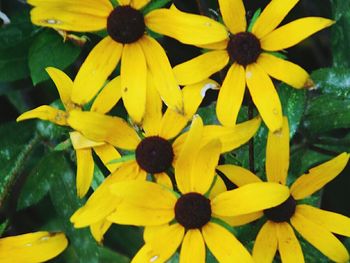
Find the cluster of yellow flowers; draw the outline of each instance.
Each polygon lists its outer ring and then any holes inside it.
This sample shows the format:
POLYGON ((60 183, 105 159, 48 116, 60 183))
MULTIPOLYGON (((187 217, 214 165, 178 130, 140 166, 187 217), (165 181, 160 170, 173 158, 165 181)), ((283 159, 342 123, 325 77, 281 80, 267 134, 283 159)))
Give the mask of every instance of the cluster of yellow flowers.
MULTIPOLYGON (((302 200, 319 190, 341 172, 348 162, 349 154, 343 153, 303 174, 292 185, 287 179, 289 164, 289 130, 287 117, 283 117, 280 100, 270 77, 284 82, 297 89, 313 85, 307 72, 297 65, 279 57, 276 52, 291 47, 316 32, 333 24, 333 20, 317 17, 302 18, 278 27, 290 10, 297 4, 298 0, 272 0, 256 19, 247 25, 245 8, 242 0, 218 0, 223 23, 199 15, 184 13, 175 7, 155 9, 145 13, 150 0, 118 0, 118 5, 114 7, 109 0, 27 0, 34 7, 30 13, 33 24, 66 31, 87 32, 106 30, 108 35, 92 49, 73 82, 63 71, 47 67, 47 72, 55 83, 65 110, 45 105, 22 114, 17 121, 38 118, 71 128, 70 137, 77 159, 77 193, 79 197, 85 196, 92 182, 94 167, 93 150, 111 173, 70 220, 78 228, 89 226, 95 239, 102 243, 103 236, 113 223, 144 227, 144 245, 135 256, 132 262, 165 262, 180 248, 180 262, 206 262, 206 246, 219 262, 272 262, 278 249, 282 262, 304 262, 304 256, 295 231, 330 259, 337 262, 349 261, 349 253, 333 233, 350 237, 350 218, 303 204, 302 200), (244 144, 252 138, 261 124, 261 118, 269 129, 266 153, 266 182, 244 168, 230 164, 218 165, 220 154, 231 151, 244 144), (183 43, 206 49, 205 53, 172 69, 164 50, 150 32, 172 37, 183 43), (266 220, 257 236, 251 254, 234 236, 232 227, 247 224, 262 217, 266 220), (205 125, 196 112, 208 89, 220 89, 215 111, 220 124, 205 125), (236 120, 241 107, 246 85, 260 116, 238 124, 236 120), (122 99, 130 118, 128 122, 119 117, 106 114, 122 99), (208 78, 228 65, 229 69, 222 85, 208 78), (237 188, 229 191, 218 173, 223 173, 237 188), (121 75, 104 84, 120 61, 121 75), (162 113, 163 101, 168 108, 162 113), (190 121, 190 129, 185 129, 190 121), (119 154, 128 151, 127 155, 119 154)), ((17 246, 10 247, 15 241, 0 239, 0 262, 6 262, 5 258, 30 242, 20 235, 17 246), (3 254, 3 243, 6 250, 3 254)), ((39 247, 27 256, 34 262, 40 261, 35 251, 53 250, 51 258, 66 247, 68 241, 60 235, 60 242, 54 240, 51 246, 39 247)))

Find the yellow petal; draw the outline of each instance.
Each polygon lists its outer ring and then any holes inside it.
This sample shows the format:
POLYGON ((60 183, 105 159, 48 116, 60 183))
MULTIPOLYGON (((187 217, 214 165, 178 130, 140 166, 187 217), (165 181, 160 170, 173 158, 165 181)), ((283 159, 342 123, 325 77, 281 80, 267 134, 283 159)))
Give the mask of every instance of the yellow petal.
POLYGON ((262 53, 259 58, 257 63, 266 71, 266 73, 274 78, 282 81, 295 88, 303 88, 307 82, 309 78, 309 74, 305 70, 299 66, 293 63, 288 61, 266 53, 262 53))
POLYGON ((252 29, 252 33, 258 38, 260 39, 266 35, 271 32, 279 25, 289 12, 300 0, 272 0, 266 7, 256 21, 252 29))
POLYGON ((350 218, 337 213, 331 212, 307 205, 298 205, 295 212, 301 215, 313 222, 317 224, 331 232, 341 235, 350 237, 350 218))
POLYGON ((223 173, 229 180, 237 186, 239 187, 248 184, 252 183, 261 182, 261 179, 254 174, 248 170, 242 167, 234 165, 226 164, 228 165, 220 165, 216 167, 216 169, 223 173))
POLYGON ((283 222, 275 224, 276 228, 277 235, 278 241, 278 248, 281 258, 282 262, 287 263, 304 263, 304 259, 302 250, 299 242, 291 226, 286 222, 283 222))
POLYGON ((190 183, 191 181, 190 191, 200 193, 204 195, 209 189, 213 182, 215 174, 215 168, 218 164, 221 150, 221 142, 217 139, 213 140, 200 149, 196 156, 192 156, 192 162, 193 162, 190 174, 190 183))
POLYGON ((121 82, 122 96, 125 108, 132 119, 136 123, 140 124, 145 113, 146 101, 147 70, 146 62, 144 54, 138 42, 136 42, 131 44, 127 44, 124 46, 121 64, 121 82))
POLYGON ((246 79, 247 83, 252 99, 258 110, 262 118, 269 129, 273 132, 279 130, 282 126, 283 121, 282 114, 282 109, 280 101, 278 95, 272 82, 270 78, 264 70, 257 64, 251 64, 247 66, 246 73, 246 79))
POLYGON ((286 185, 286 179, 288 174, 289 162, 289 128, 288 121, 287 117, 283 117, 283 125, 282 129, 274 133, 269 130, 266 149, 266 172, 267 178, 269 182, 275 182, 280 183, 286 185))
POLYGON ((294 198, 298 200, 302 199, 312 194, 320 189, 325 185, 336 177, 345 167, 349 159, 349 154, 343 153, 336 157, 322 164, 310 169, 309 172, 301 176, 295 181, 291 187, 291 193, 294 198))
POLYGON ((275 51, 282 50, 288 48, 297 44, 306 38, 315 33, 334 24, 334 21, 325 18, 317 17, 307 17, 305 18, 298 19, 289 23, 278 28, 265 36, 261 40, 261 46, 263 50, 271 51, 275 51))
POLYGON ((134 8, 138 10, 142 8, 148 4, 151 0, 131 0, 130 5, 134 8))
POLYGON ((221 177, 217 175, 215 180, 216 180, 213 187, 212 188, 209 195, 209 199, 212 199, 219 194, 224 192, 227 191, 226 185, 221 177))
POLYGON ((145 16, 145 22, 147 27, 156 32, 176 39, 181 42, 186 44, 197 45, 209 44, 212 43, 219 42, 228 38, 228 34, 224 26, 217 22, 207 17, 203 16, 185 13, 178 10, 166 9, 156 9, 145 16))
POLYGON ((154 176, 157 183, 158 184, 162 185, 170 189, 174 189, 173 188, 172 182, 170 178, 167 174, 163 172, 164 173, 159 173, 152 175, 154 176))
POLYGON ((349 255, 346 249, 342 243, 331 233, 325 228, 313 222, 299 213, 295 213, 293 217, 290 219, 293 226, 305 240, 306 240, 321 252, 325 255, 332 260, 336 262, 347 262, 349 259, 349 255))
POLYGON ((117 0, 120 6, 121 4, 122 6, 125 5, 130 5, 130 2, 133 0, 117 0))
POLYGON ((65 108, 68 112, 71 108, 71 94, 73 86, 73 83, 71 79, 62 71, 58 69, 51 67, 47 67, 46 70, 50 77, 54 82, 59 93, 60 98, 65 107, 65 108))
POLYGON ((1 250, 0 257, 0 263, 17 262, 43 262, 55 257, 63 251, 67 247, 68 243, 67 239, 63 233, 50 233, 42 231, 43 232, 37 232, 3 238, 0 239, 0 246, 1 250))
POLYGON ((268 183, 261 182, 257 183, 252 183, 245 185, 233 190, 220 194, 213 199, 211 203, 212 211, 216 214, 220 216, 233 216, 242 215, 263 210, 269 208, 279 205, 289 197, 289 191, 288 187, 275 183, 268 183))
POLYGON ((117 104, 121 97, 121 86, 120 75, 109 82, 107 84, 98 95, 94 101, 91 107, 91 111, 95 111, 101 113, 106 113, 108 112, 117 104))
POLYGON ((235 63, 230 68, 227 74, 220 90, 217 102, 216 110, 217 116, 219 120, 222 124, 226 126, 231 127, 235 126, 238 113, 241 107, 244 95, 245 87, 245 72, 244 67, 235 63))
POLYGON ((255 213, 251 213, 243 215, 231 217, 218 217, 223 220, 227 223, 232 226, 240 226, 245 225, 254 221, 262 217, 263 216, 263 212, 253 212, 255 213))
POLYGON ((162 117, 162 101, 160 96, 155 86, 154 81, 151 74, 147 74, 147 81, 146 102, 146 106, 145 113, 143 121, 142 126, 146 134, 146 136, 152 136, 159 135, 159 133, 162 117))
MULTIPOLYGON (((39 26, 48 27, 69 31, 80 32, 85 32, 98 31, 106 28, 107 24, 107 17, 111 11, 105 12, 108 10, 98 10, 100 9, 92 10, 97 13, 89 13, 82 10, 79 8, 83 8, 82 3, 84 2, 79 2, 68 6, 64 6, 64 3, 50 7, 44 6, 39 6, 32 9, 30 13, 32 23, 39 26)), ((56 3, 59 1, 55 1, 56 3)))
POLYGON ((100 243, 103 241, 103 237, 112 224, 110 221, 106 220, 102 220, 97 223, 95 223, 90 226, 90 230, 92 235, 97 242, 100 243))
POLYGON ((267 221, 262 227, 259 232, 256 238, 253 249, 252 254, 254 260, 258 263, 272 263, 277 250, 278 242, 276 230, 277 230, 277 224, 271 221, 267 221))
POLYGON ((83 112, 74 110, 70 112, 69 116, 67 121, 71 127, 80 132, 85 136, 91 140, 98 141, 104 141, 109 143, 115 146, 123 149, 132 150, 136 149, 137 146, 140 141, 139 137, 133 129, 122 119, 118 117, 113 117, 94 112, 83 112))
POLYGON ((235 34, 246 31, 246 13, 244 5, 243 0, 219 0, 219 4, 221 13, 225 24, 229 29, 231 33, 235 34))
POLYGON ((252 257, 246 249, 235 237, 235 236, 223 227, 210 222, 202 228, 202 232, 205 242, 209 249, 219 262, 229 262, 252 263, 253 261, 252 257))
POLYGON ((75 103, 83 105, 89 102, 98 92, 100 90, 110 74, 112 73, 119 61, 121 56, 123 45, 114 41, 110 37, 106 37, 95 46, 86 59, 82 65, 74 81, 72 93, 72 99, 75 103))
POLYGON ((217 51, 213 51, 207 52, 201 55, 174 67, 174 73, 177 80, 180 85, 194 84, 203 80, 207 79, 208 77, 224 68, 229 62, 229 58, 228 54, 226 50, 219 50, 217 51))
POLYGON ((181 151, 175 164, 175 177, 178 188, 182 193, 186 193, 191 191, 191 184, 190 173, 193 163, 193 156, 197 156, 196 155, 199 150, 198 147, 202 135, 203 125, 201 118, 196 116, 193 120, 187 137, 181 149, 181 151))
POLYGON ((222 50, 227 48, 228 43, 229 39, 228 38, 226 39, 225 40, 214 43, 199 45, 196 46, 204 49, 207 49, 222 50))
POLYGON ((121 156, 119 153, 112 145, 108 144, 105 144, 101 146, 95 146, 93 149, 102 162, 111 173, 115 171, 116 169, 122 165, 122 163, 109 163, 112 161, 120 158, 121 156))
POLYGON ((154 84, 160 95, 162 99, 168 107, 180 113, 184 112, 183 111, 183 100, 181 91, 176 80, 169 61, 166 54, 164 50, 156 40, 145 35, 140 41, 142 48, 146 58, 148 68, 152 77, 154 84))
POLYGON ((194 262, 203 263, 205 262, 205 244, 201 233, 199 229, 191 229, 186 232, 186 234, 183 240, 181 249, 180 254, 180 262, 183 263, 190 263, 194 262))
POLYGON ((80 198, 84 197, 87 192, 89 189, 92 181, 94 169, 94 162, 93 160, 91 148, 85 148, 87 149, 82 149, 76 150, 77 166, 77 175, 76 182, 77 190, 77 194, 80 198))
POLYGON ((106 144, 103 142, 97 142, 90 140, 84 136, 80 133, 76 131, 69 133, 71 142, 72 142, 73 147, 75 150, 100 146, 106 144))
POLYGON ((179 134, 184 128, 186 126, 190 119, 186 116, 182 114, 176 112, 171 109, 168 108, 164 114, 162 118, 160 126, 159 135, 160 136, 168 140, 173 138, 179 134))
POLYGON ((171 225, 166 224, 166 225, 146 227, 145 230, 145 236, 147 232, 152 232, 147 239, 145 238, 146 243, 133 258, 132 263, 158 262, 165 262, 175 253, 177 249, 180 245, 184 235, 185 231, 183 227, 176 223, 171 225))
POLYGON ((68 125, 67 122, 67 113, 63 111, 54 108, 50 106, 44 105, 36 108, 32 110, 26 112, 20 115, 16 120, 17 122, 30 119, 36 118, 49 121, 58 125, 64 125, 62 126, 68 125))

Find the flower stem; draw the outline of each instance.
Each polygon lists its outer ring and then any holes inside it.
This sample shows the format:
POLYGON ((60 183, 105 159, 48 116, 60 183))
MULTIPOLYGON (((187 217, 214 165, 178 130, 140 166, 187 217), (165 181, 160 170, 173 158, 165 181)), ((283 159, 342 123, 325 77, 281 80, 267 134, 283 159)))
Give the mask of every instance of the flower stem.
MULTIPOLYGON (((252 137, 249 142, 249 168, 252 173, 256 172, 255 171, 254 162, 255 162, 254 157, 254 138, 252 137)), ((249 93, 248 102, 248 120, 250 120, 254 118, 254 104, 250 95, 249 93)))

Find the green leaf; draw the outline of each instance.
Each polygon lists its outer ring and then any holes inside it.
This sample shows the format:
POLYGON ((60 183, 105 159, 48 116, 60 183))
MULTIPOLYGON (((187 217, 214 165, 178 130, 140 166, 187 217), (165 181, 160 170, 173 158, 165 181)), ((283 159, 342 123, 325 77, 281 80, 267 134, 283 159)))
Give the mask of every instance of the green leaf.
POLYGON ((70 42, 64 42, 61 36, 54 31, 49 29, 47 29, 40 33, 35 39, 29 51, 29 65, 31 77, 34 85, 35 85, 45 80, 49 79, 49 77, 45 70, 46 67, 54 67, 62 70, 73 63, 78 57, 81 51, 80 47, 76 46, 70 42))
POLYGON ((201 107, 198 109, 198 113, 201 117, 205 125, 211 125, 220 124, 217 118, 216 113, 216 104, 215 102, 205 107, 201 107))
POLYGON ((154 1, 150 1, 150 3, 143 8, 142 11, 143 14, 146 14, 155 9, 161 8, 165 6, 165 5, 171 1, 172 0, 152 0, 154 1))
POLYGON ((333 17, 336 21, 336 24, 331 27, 332 33, 331 41, 333 54, 333 62, 334 66, 339 67, 350 67, 350 55, 349 51, 350 47, 350 30, 349 32, 350 24, 350 2, 346 0, 331 0, 333 17))
POLYGON ((98 250, 100 255, 99 258, 99 262, 118 263, 126 263, 130 262, 130 260, 129 258, 109 249, 105 247, 99 247, 98 250))

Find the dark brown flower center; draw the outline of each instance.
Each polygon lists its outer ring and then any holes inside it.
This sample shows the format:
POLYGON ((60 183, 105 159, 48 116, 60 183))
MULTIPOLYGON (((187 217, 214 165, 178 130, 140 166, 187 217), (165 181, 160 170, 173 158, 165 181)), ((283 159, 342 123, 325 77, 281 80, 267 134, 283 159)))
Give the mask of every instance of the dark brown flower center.
POLYGON ((163 172, 170 168, 174 158, 174 154, 172 146, 168 141, 158 136, 150 136, 152 137, 147 137, 140 142, 137 147, 135 152, 136 156, 136 160, 138 164, 142 169, 151 174, 163 172))
POLYGON ((181 196, 177 201, 175 208, 175 218, 177 222, 187 229, 200 229, 210 221, 212 212, 211 209, 210 200, 204 196, 200 194, 196 193, 188 193, 181 196))
POLYGON ((144 18, 143 14, 139 11, 129 6, 117 6, 110 14, 107 20, 107 31, 111 38, 118 42, 125 44, 132 43, 136 41, 142 37, 145 31, 145 25, 144 18))
POLYGON ((289 221, 290 218, 294 215, 296 207, 296 202, 295 200, 291 195, 286 201, 279 205, 275 207, 268 209, 264 210, 264 213, 267 218, 272 221, 277 222, 284 222, 289 221))
POLYGON ((231 36, 227 46, 227 51, 230 57, 231 63, 235 62, 243 66, 246 66, 250 64, 255 62, 258 58, 262 51, 259 39, 251 33, 247 32, 242 32, 231 36))

